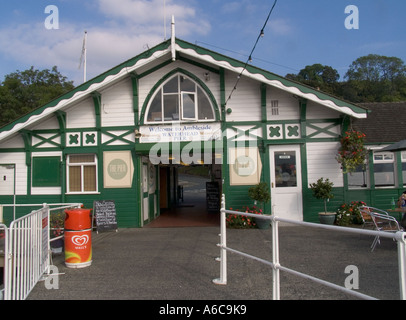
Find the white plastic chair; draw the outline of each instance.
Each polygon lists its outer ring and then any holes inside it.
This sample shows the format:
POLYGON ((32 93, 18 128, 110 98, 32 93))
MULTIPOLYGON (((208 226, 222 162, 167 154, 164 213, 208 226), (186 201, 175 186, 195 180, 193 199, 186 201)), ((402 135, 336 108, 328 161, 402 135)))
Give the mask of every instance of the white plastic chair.
MULTIPOLYGON (((386 211, 379 209, 371 207, 364 206, 359 208, 361 213, 361 215, 364 221, 364 225, 372 225, 374 229, 378 231, 391 232, 395 233, 399 231, 403 231, 396 219, 388 214, 386 211)), ((373 251, 378 243, 380 244, 380 240, 379 236, 376 236, 373 241, 371 247, 371 251, 373 251)))

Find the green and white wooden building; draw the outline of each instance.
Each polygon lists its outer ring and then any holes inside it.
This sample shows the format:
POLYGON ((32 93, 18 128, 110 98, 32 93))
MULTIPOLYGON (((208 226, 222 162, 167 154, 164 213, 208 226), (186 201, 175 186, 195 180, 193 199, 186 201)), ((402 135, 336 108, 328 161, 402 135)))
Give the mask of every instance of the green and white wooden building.
MULTIPOLYGON (((91 209, 94 200, 115 200, 119 227, 142 227, 156 218, 162 208, 170 207, 176 200, 177 169, 181 164, 210 165, 212 179, 218 181, 227 200, 226 206, 236 208, 252 204, 247 193, 249 187, 261 181, 268 182, 273 201, 265 206, 268 213, 273 209, 278 216, 305 221, 317 221, 317 214, 323 207, 322 202, 312 197, 308 185, 321 177, 328 178, 334 183, 335 198, 328 205, 334 211, 343 201, 362 200, 372 203, 378 201, 381 190, 374 187, 353 189, 336 160, 340 137, 354 119, 366 119, 368 111, 364 108, 344 101, 253 66, 173 37, 89 81, 10 124, 0 129, 0 204, 81 202, 91 209)), ((397 196, 400 189, 395 187, 383 190, 382 206, 390 195, 397 196)), ((4 208, 5 219, 11 221, 11 210, 4 208)))

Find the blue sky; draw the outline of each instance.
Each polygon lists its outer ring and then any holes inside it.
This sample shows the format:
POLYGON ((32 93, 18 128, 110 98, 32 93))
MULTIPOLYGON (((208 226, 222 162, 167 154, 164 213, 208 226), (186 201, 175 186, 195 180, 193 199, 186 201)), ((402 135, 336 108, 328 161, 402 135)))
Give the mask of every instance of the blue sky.
MULTIPOLYGON (((60 71, 77 85, 82 82, 83 70, 78 69, 84 32, 88 30, 88 79, 93 77, 163 41, 165 36, 170 38, 170 15, 175 15, 177 37, 240 60, 245 62, 275 0, 85 0, 3 0, 0 4, 0 81, 8 74, 17 70, 24 70, 33 66, 38 69, 51 68, 56 65, 60 71), (59 29, 47 29, 44 23, 49 14, 44 13, 48 4, 58 7, 59 29), (164 2, 166 6, 166 28, 164 28, 164 2)), ((331 66, 343 77, 354 59, 371 53, 401 58, 406 63, 406 43, 405 39, 406 23, 406 1, 400 0, 278 0, 265 30, 265 36, 260 39, 254 52, 252 64, 283 76, 289 73, 297 73, 307 65, 318 63, 331 66), (359 29, 348 30, 344 23, 348 15, 344 11, 348 5, 355 5, 359 12, 359 29)))

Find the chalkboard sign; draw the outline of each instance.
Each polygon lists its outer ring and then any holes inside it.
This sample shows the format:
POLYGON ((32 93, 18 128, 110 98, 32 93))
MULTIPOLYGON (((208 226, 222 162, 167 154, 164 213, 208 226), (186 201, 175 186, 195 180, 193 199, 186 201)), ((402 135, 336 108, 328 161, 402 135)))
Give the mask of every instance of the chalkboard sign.
POLYGON ((104 231, 117 230, 116 213, 115 202, 111 200, 102 200, 100 201, 94 201, 93 206, 93 210, 96 222, 97 232, 101 231, 102 232, 104 231))
POLYGON ((206 182, 206 200, 207 208, 208 212, 213 213, 218 213, 220 210, 220 200, 219 183, 217 182, 206 182))

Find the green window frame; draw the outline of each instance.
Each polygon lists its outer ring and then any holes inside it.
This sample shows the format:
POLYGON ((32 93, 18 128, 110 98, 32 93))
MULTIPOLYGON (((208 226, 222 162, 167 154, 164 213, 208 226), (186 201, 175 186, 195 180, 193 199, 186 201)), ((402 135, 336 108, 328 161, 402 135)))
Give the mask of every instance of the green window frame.
POLYGON ((32 187, 59 187, 61 180, 61 161, 60 157, 56 156, 49 156, 47 157, 33 157, 32 162, 32 187))

